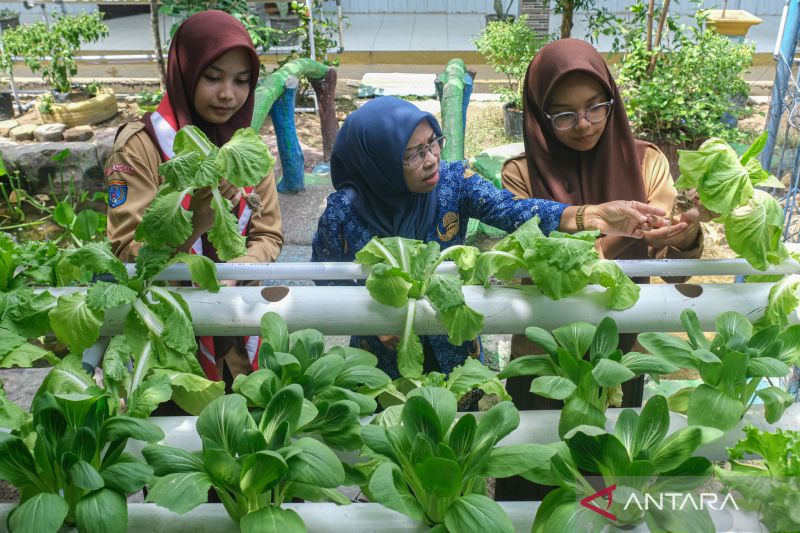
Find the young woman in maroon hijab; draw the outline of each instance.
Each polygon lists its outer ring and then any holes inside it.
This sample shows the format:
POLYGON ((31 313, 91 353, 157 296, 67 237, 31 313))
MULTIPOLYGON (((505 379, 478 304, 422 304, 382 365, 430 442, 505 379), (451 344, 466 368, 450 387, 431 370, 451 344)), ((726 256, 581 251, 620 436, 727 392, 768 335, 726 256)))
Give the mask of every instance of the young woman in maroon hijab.
MULTIPOLYGON (((157 167, 174 155, 173 142, 178 130, 187 125, 198 126, 218 147, 227 142, 238 129, 250 126, 254 103, 254 92, 259 72, 258 56, 248 33, 241 23, 222 11, 210 10, 193 15, 181 24, 171 42, 168 58, 165 95, 155 112, 146 114, 141 121, 131 122, 119 130, 106 170, 109 199, 107 232, 115 254, 125 261, 133 261, 142 243, 134 241, 135 230, 163 181, 157 167)), ((232 201, 242 232, 247 238, 247 254, 234 262, 272 262, 277 258, 283 243, 280 214, 274 177, 271 172, 257 187, 245 189, 245 193, 259 195, 262 208, 260 216, 253 215, 249 206, 233 186, 226 184, 220 188, 223 196, 232 201)), ((245 338, 237 344, 234 339, 201 337, 198 358, 208 378, 217 380, 249 372, 254 363, 259 343, 257 337, 245 338)), ((186 198, 183 208, 192 210, 194 232, 182 248, 219 260, 215 251, 204 235, 213 225, 213 213, 210 207, 210 191, 201 191, 192 198, 186 198)))
MULTIPOLYGON (((504 164, 502 178, 504 187, 520 197, 546 198, 575 205, 591 204, 614 200, 634 200, 656 206, 670 213, 677 193, 670 174, 668 161, 655 145, 634 138, 619 90, 602 57, 589 43, 575 39, 563 39, 551 43, 541 49, 528 67, 523 89, 524 135, 525 152, 504 164)), ((696 205, 671 226, 645 232, 643 240, 605 236, 597 241, 606 259, 696 258, 702 255, 703 235, 699 222, 711 218, 695 198, 696 205)), ((519 409, 561 409, 564 403, 530 394, 531 377, 518 377, 507 380, 507 389, 519 409)), ((496 498, 504 500, 541 500, 547 490, 527 482, 521 478, 498 479, 496 498)), ((623 384, 623 407, 642 405, 643 379, 639 378, 623 384)), ((523 335, 513 335, 511 358, 543 352, 523 335)), ((625 352, 632 351, 636 336, 622 334, 619 347, 625 352)), ((640 283, 647 283, 649 279, 635 279, 640 283)))

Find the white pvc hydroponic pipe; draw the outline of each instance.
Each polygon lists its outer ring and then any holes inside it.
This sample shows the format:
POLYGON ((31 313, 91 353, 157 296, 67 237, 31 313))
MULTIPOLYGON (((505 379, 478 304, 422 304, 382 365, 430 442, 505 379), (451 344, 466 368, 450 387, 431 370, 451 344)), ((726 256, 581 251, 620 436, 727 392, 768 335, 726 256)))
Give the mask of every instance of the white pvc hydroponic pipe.
MULTIPOLYGON (((332 503, 288 503, 282 507, 298 512, 310 533, 339 533, 343 532, 376 533, 426 533, 430 528, 397 512, 374 503, 356 503, 345 506, 338 506, 332 503)), ((181 516, 153 504, 128 504, 128 532, 138 533, 145 531, 157 533, 239 533, 239 528, 228 516, 222 504, 203 504, 181 516)), ((716 531, 742 532, 763 530, 755 512, 731 510, 729 506, 722 510, 714 510, 710 512, 716 531)), ((529 533, 541 502, 522 502, 498 502, 508 515, 517 533, 529 533)), ((8 515, 13 508, 14 504, 0 504, 0 523, 5 524, 8 515)), ((625 531, 636 533, 649 531, 646 524, 625 531)), ((581 508, 576 500, 575 505, 576 511, 581 508)))
MULTIPOLYGON (((355 263, 319 262, 321 263, 300 262, 296 263, 273 263, 251 264, 222 263, 217 265, 218 279, 243 280, 334 280, 365 279, 369 273, 369 268, 355 263)), ((624 273, 631 277, 659 276, 786 274, 800 273, 800 264, 793 260, 787 260, 779 265, 771 265, 767 271, 760 271, 752 267, 743 259, 719 259, 709 260, 687 259, 666 259, 662 260, 621 260, 617 261, 624 273)), ((167 280, 190 280, 187 266, 178 264, 169 267, 159 274, 158 279, 167 280)), ((441 273, 456 273, 456 266, 452 263, 446 262, 437 269, 441 273)), ((529 277, 528 273, 522 270, 517 273, 517 277, 529 277)), ((134 265, 127 265, 130 273, 134 273, 134 265)))
MULTIPOLYGON (((724 435, 721 439, 698 450, 697 455, 705 457, 712 461, 726 460, 728 456, 725 448, 734 446, 744 435, 742 429, 746 424, 751 424, 761 429, 772 431, 779 429, 800 430, 800 404, 792 404, 777 424, 767 424, 763 416, 763 405, 753 405, 738 426, 724 435)), ((501 441, 499 445, 530 443, 545 444, 560 441, 557 430, 561 410, 542 410, 540 411, 521 411, 519 427, 501 441)), ((165 434, 164 444, 190 451, 197 451, 201 449, 201 443, 195 427, 197 417, 175 417, 154 417, 149 419, 162 428, 165 434)), ((687 425, 686 416, 670 412, 670 434, 687 425)), ((607 430, 612 431, 622 409, 610 408, 607 412, 607 430)), ((130 441, 126 449, 140 457, 141 443, 130 441)), ((368 423, 371 417, 364 417, 361 423, 368 423)), ((472 413, 480 419, 483 412, 472 413)), ((345 454, 347 459, 355 457, 351 454, 345 454)), ((642 408, 634 408, 638 413, 642 408)))
MULTIPOLYGON (((500 334, 523 333, 526 327, 534 325, 550 330, 573 321, 586 321, 597 324, 604 316, 614 317, 621 333, 650 331, 675 332, 684 330, 680 321, 680 313, 687 308, 695 311, 704 330, 713 331, 716 317, 726 311, 736 311, 754 321, 763 315, 772 284, 750 284, 660 285, 642 285, 639 301, 632 308, 622 311, 610 311, 605 306, 605 289, 598 286, 587 287, 581 294, 555 301, 541 295, 535 287, 466 286, 463 291, 467 304, 485 316, 483 334, 500 334)), ((286 321, 290 330, 314 327, 326 335, 350 335, 401 334, 407 310, 385 306, 373 300, 364 287, 332 287, 239 287, 223 288, 217 293, 191 288, 177 288, 189 305, 196 334, 201 335, 233 336, 258 334, 261 316, 270 311, 280 314, 286 321)), ((441 334, 445 331, 426 300, 416 302, 415 330, 417 334, 441 334)), ((107 311, 102 334, 108 336, 122 332, 127 306, 107 311)), ((83 289, 51 289, 52 294, 56 295, 83 289)), ((797 314, 793 312, 791 321, 798 322, 797 314)))

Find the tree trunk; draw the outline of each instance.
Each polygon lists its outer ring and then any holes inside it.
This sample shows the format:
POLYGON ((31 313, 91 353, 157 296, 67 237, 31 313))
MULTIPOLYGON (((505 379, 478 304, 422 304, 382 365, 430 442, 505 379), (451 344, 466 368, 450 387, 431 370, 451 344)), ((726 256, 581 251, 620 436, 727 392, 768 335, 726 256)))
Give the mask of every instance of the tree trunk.
MULTIPOLYGON (((660 54, 662 34, 668 13, 670 2, 670 0, 664 0, 654 41, 653 46, 654 50, 657 46, 660 54)), ((655 70, 657 55, 653 54, 650 59, 650 63, 647 71, 649 75, 655 70)))
POLYGON ((162 45, 160 35, 157 0, 150 0, 150 14, 151 30, 155 47, 155 54, 160 81, 160 87, 162 91, 166 91, 166 74, 165 63, 162 51, 162 45))
POLYGON ((653 44, 652 41, 653 36, 652 34, 653 28, 654 8, 655 0, 649 0, 648 12, 647 17, 647 31, 646 35, 647 41, 647 52, 652 51, 653 44))
POLYGON ((571 37, 571 31, 573 27, 574 7, 574 1, 563 1, 563 8, 560 38, 564 39, 571 37))

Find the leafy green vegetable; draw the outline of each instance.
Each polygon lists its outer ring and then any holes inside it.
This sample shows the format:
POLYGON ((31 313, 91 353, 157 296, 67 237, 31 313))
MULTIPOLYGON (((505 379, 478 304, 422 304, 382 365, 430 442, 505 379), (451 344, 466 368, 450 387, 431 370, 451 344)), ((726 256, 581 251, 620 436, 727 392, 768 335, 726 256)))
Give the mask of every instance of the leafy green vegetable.
POLYGON ((148 243, 155 247, 168 246, 179 247, 192 235, 192 212, 181 207, 184 197, 204 187, 211 187, 211 206, 214 212, 214 225, 208 233, 209 240, 214 246, 221 260, 227 261, 246 254, 245 240, 238 230, 236 217, 233 213, 231 202, 222 197, 219 190, 220 182, 224 179, 236 187, 256 186, 269 173, 274 164, 274 159, 256 131, 250 128, 239 129, 226 144, 219 148, 213 145, 199 128, 187 125, 177 133, 174 143, 175 154, 173 158, 159 166, 159 171, 166 181, 145 213, 135 235, 136 240, 148 243))
MULTIPOLYGON (((252 413, 247 409, 248 398, 239 394, 233 394, 214 399, 203 411, 197 421, 197 431, 203 442, 203 451, 190 452, 163 445, 149 445, 144 448, 143 454, 157 476, 146 499, 182 515, 206 501, 209 488, 213 487, 232 519, 239 523, 244 533, 262 531, 266 524, 281 525, 281 531, 306 531, 303 522, 294 512, 280 508, 282 504, 294 497, 311 497, 322 494, 339 503, 350 503, 345 497, 333 489, 345 483, 345 470, 338 458, 324 443, 312 438, 299 436, 316 416, 318 409, 304 399, 303 390, 299 384, 281 385, 274 375, 261 380, 260 393, 265 407, 252 413)), ((251 382, 243 387, 251 393, 255 388, 251 382)))
POLYGON ((140 490, 154 474, 151 468, 123 451, 129 439, 154 442, 165 438, 162 430, 150 422, 123 416, 112 416, 111 397, 92 384, 82 393, 51 394, 47 392, 37 393, 32 406, 33 424, 16 429, 10 434, 0 433, 0 478, 17 487, 21 495, 21 503, 12 513, 9 519, 10 531, 55 531, 65 522, 76 525, 81 531, 114 532, 127 529, 126 495, 140 490))
POLYGON ((782 278, 771 287, 768 298, 768 304, 763 316, 755 323, 756 329, 764 329, 774 324, 784 329, 790 325, 789 316, 799 308, 800 304, 800 275, 789 275, 782 278))
POLYGON ((687 414, 689 423, 728 430, 736 426, 757 397, 765 404, 765 420, 774 424, 793 401, 792 396, 775 386, 757 389, 763 378, 785 377, 789 372, 789 365, 795 363, 800 355, 797 348, 800 326, 793 326, 782 331, 779 326, 771 326, 754 334, 752 325, 747 318, 737 312, 726 312, 716 318, 716 336, 710 341, 701 330, 696 314, 688 308, 680 316, 690 340, 663 333, 643 333, 638 336, 639 343, 651 353, 682 368, 696 369, 704 383, 696 387, 690 387, 677 392, 670 398, 670 406, 673 410, 687 414))
POLYGON ((742 496, 741 504, 758 511, 760 520, 769 531, 795 531, 800 529, 800 515, 798 515, 797 500, 800 489, 800 432, 779 430, 774 433, 767 433, 749 425, 744 428, 745 437, 732 448, 728 449, 731 461, 731 470, 715 467, 716 474, 728 490, 737 490, 742 496), (763 464, 756 464, 748 459, 754 454, 763 459, 763 464))
POLYGON ((356 254, 356 263, 372 266, 366 287, 372 297, 380 303, 394 307, 406 307, 407 315, 398 350, 398 367, 401 375, 408 378, 419 378, 422 374, 423 353, 421 344, 413 329, 416 301, 426 297, 436 311, 437 317, 446 328, 449 342, 455 345, 477 338, 483 326, 483 316, 466 305, 461 289, 462 282, 459 276, 438 274, 434 271, 443 260, 451 259, 465 272, 473 268, 476 255, 475 249, 464 246, 453 246, 441 253, 438 243, 393 237, 381 239, 374 238, 356 254))
POLYGON ((646 521, 651 531, 716 531, 707 509, 694 513, 689 509, 659 511, 654 505, 643 510, 638 507, 623 509, 628 497, 634 492, 642 503, 648 495, 658 501, 660 494, 690 491, 707 481, 712 470, 710 460, 692 455, 699 447, 722 436, 722 431, 710 428, 690 425, 668 435, 669 417, 666 399, 660 395, 650 398, 639 415, 631 409, 622 410, 612 433, 592 426, 581 425, 569 432, 563 441, 549 445, 551 452, 546 464, 522 474, 530 481, 560 487, 546 496, 537 512, 532 531, 539 533, 554 531, 586 531, 606 527, 610 521, 595 512, 576 506, 576 502, 597 493, 597 488, 588 481, 586 475, 599 475, 603 487, 617 486, 608 507, 600 499, 594 504, 617 516, 616 525, 626 529, 646 521))
POLYGON ((620 385, 640 374, 647 374, 657 381, 660 375, 677 371, 678 367, 664 359, 636 352, 625 354, 618 348, 619 335, 616 323, 609 317, 605 317, 597 327, 585 322, 571 323, 554 330, 552 334, 538 327, 530 327, 525 330, 527 338, 546 351, 546 355, 532 355, 515 358, 497 377, 501 379, 526 375, 538 376, 532 381, 531 392, 544 397, 564 401, 565 405, 560 415, 559 433, 562 437, 578 426, 586 425, 605 428, 605 413, 608 406, 619 405, 622 399, 620 385), (588 351, 588 361, 584 358, 588 351))
POLYGON ((368 352, 353 347, 335 347, 325 353, 324 336, 318 331, 309 329, 296 331, 290 334, 281 315, 271 312, 262 316, 261 323, 262 342, 259 357, 259 369, 251 374, 238 376, 233 385, 233 390, 247 398, 249 405, 266 410, 276 387, 296 384, 301 387, 306 401, 314 407, 312 419, 304 421, 301 433, 317 436, 330 445, 340 449, 355 450, 361 447, 359 416, 370 416, 376 409, 375 396, 381 393, 390 382, 389 376, 376 367, 378 358, 368 352))
POLYGON ((443 388, 422 387, 411 391, 405 404, 387 408, 390 415, 362 428, 362 436, 371 462, 356 464, 357 468, 366 473, 369 481, 361 488, 371 500, 432 526, 443 525, 450 531, 515 531, 509 519, 497 503, 485 496, 485 478, 489 476, 501 478, 520 474, 548 458, 553 453, 548 447, 536 444, 524 444, 496 447, 497 443, 519 425, 519 415, 513 404, 505 401, 491 408, 478 422, 473 414, 466 413, 454 424, 456 412, 456 397, 451 391, 443 388))
POLYGON ((679 166, 681 174, 675 185, 678 189, 696 189, 701 201, 706 208, 719 214, 730 246, 738 254, 759 270, 766 270, 770 264, 779 264, 789 256, 782 241, 783 217, 782 209, 775 198, 765 192, 753 188, 757 186, 783 188, 782 183, 763 169, 755 156, 764 148, 767 132, 763 133, 740 159, 733 149, 722 139, 712 138, 703 143, 697 151, 679 151, 679 166))

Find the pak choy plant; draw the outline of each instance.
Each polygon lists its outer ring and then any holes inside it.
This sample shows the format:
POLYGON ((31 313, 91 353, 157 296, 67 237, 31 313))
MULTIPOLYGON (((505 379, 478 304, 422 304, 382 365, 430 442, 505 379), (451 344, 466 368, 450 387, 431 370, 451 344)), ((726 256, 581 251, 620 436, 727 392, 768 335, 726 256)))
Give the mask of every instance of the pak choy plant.
POLYGON ((389 407, 393 415, 363 427, 362 432, 366 453, 372 460, 354 465, 368 474, 368 483, 362 488, 371 500, 426 524, 437 532, 487 531, 498 532, 513 532, 514 528, 508 516, 498 503, 486 496, 486 477, 502 478, 520 474, 545 461, 553 453, 547 446, 535 444, 496 445, 519 425, 519 413, 511 402, 501 402, 483 414, 479 421, 472 413, 465 414, 454 424, 457 406, 454 393, 443 388, 424 387, 411 391, 405 405, 389 407))
POLYGON ((438 243, 393 237, 384 239, 374 238, 356 254, 356 263, 371 266, 370 273, 366 281, 366 287, 373 299, 382 304, 397 308, 406 308, 406 316, 398 348, 398 368, 401 375, 408 378, 421 378, 424 358, 422 343, 414 330, 414 323, 417 301, 425 298, 435 308, 437 317, 446 328, 449 343, 457 346, 477 338, 483 326, 483 316, 468 306, 462 293, 462 280, 457 274, 441 274, 434 272, 444 259, 449 259, 456 262, 460 269, 471 269, 478 255, 478 249, 467 246, 452 246, 442 252, 438 243))
POLYGON ((783 210, 778 202, 772 195, 754 187, 784 188, 782 183, 762 168, 756 156, 761 152, 766 144, 767 136, 765 131, 740 158, 729 144, 720 138, 710 138, 695 151, 679 150, 680 176, 674 185, 678 190, 695 189, 705 208, 719 215, 718 221, 724 225, 726 238, 732 250, 758 270, 766 270, 770 264, 779 264, 789 256, 782 238, 784 221, 783 210))
MULTIPOLYGON (((246 254, 245 238, 238 229, 237 218, 232 211, 232 203, 220 193, 220 186, 223 179, 236 188, 254 187, 259 184, 274 166, 274 160, 268 148, 255 130, 248 128, 239 129, 228 142, 221 147, 216 147, 198 127, 186 126, 177 133, 173 144, 174 157, 159 166, 159 173, 165 180, 136 230, 134 239, 159 247, 166 245, 177 248, 185 243, 193 233, 192 221, 193 211, 181 208, 185 196, 198 193, 201 189, 210 188, 214 223, 208 234, 208 238, 222 261, 228 261, 246 254)), ((245 194, 242 189, 243 196, 253 210, 253 216, 260 216, 261 200, 256 193, 245 194)))
POLYGON ((231 394, 216 399, 205 408, 197 420, 196 428, 203 444, 202 451, 191 452, 163 445, 147 445, 142 452, 157 476, 146 499, 179 514, 183 514, 206 502, 209 489, 213 487, 231 518, 238 523, 243 533, 269 531, 304 532, 306 528, 301 518, 293 511, 280 506, 295 497, 310 501, 333 501, 340 504, 349 504, 349 499, 334 489, 345 482, 345 469, 332 450, 315 438, 299 436, 317 416, 317 411, 310 402, 305 401, 302 387, 296 383, 281 387, 276 376, 270 376, 259 389, 266 409, 249 412, 248 399, 238 394, 231 394))
POLYGON ((9 515, 7 525, 11 533, 34 532, 56 532, 64 523, 77 526, 78 530, 106 533, 127 531, 127 495, 141 490, 153 475, 153 468, 123 451, 129 440, 155 442, 165 438, 162 430, 149 421, 113 414, 113 398, 95 386, 85 394, 63 394, 37 393, 32 404, 32 414, 27 423, 13 427, 11 433, 0 432, 0 478, 19 489, 20 503, 9 515))
MULTIPOLYGON (((578 293, 589 284, 598 284, 605 287, 605 305, 610 309, 623 310, 633 306, 639 298, 639 287, 625 275, 615 262, 600 259, 594 243, 600 233, 596 231, 586 231, 570 234, 553 231, 546 237, 539 227, 539 217, 534 217, 497 243, 491 250, 480 254, 471 270, 462 267, 462 275, 469 285, 480 284, 488 286, 491 276, 503 281, 510 281, 519 269, 528 271, 537 289, 550 298, 556 300, 578 293)), ((519 290, 531 290, 527 286, 519 290)))
POLYGON ((323 335, 318 330, 304 329, 289 333, 285 321, 277 313, 265 313, 261 320, 262 343, 258 358, 259 369, 248 375, 237 376, 232 389, 248 399, 250 405, 262 410, 267 408, 272 395, 262 393, 265 386, 271 387, 298 384, 302 389, 307 412, 317 413, 313 418, 296 431, 316 435, 326 443, 339 449, 354 450, 361 448, 359 416, 370 416, 376 409, 375 397, 391 382, 389 376, 376 367, 378 361, 374 355, 358 348, 337 346, 326 352, 323 335))
POLYGON ((707 483, 713 471, 711 462, 707 458, 693 456, 699 447, 717 439, 724 433, 717 429, 690 425, 668 435, 670 420, 666 399, 658 394, 650 399, 639 414, 630 408, 622 411, 611 434, 593 426, 580 426, 568 433, 562 441, 549 445, 551 452, 549 459, 524 475, 527 479, 539 483, 558 487, 546 495, 536 514, 531 533, 573 533, 577 531, 598 531, 615 526, 626 530, 645 521, 650 531, 686 531, 711 533, 716 531, 707 508, 697 508, 689 505, 673 511, 663 506, 643 504, 648 494, 658 502, 661 494, 687 493, 707 483), (598 492, 594 477, 613 495, 608 501, 591 498, 598 492), (595 507, 616 516, 615 521, 576 502, 588 499, 595 507), (633 498, 641 505, 625 504, 633 498))
POLYGON ((525 333, 527 338, 545 351, 545 355, 530 355, 516 358, 497 376, 501 379, 519 376, 535 376, 530 387, 531 393, 547 398, 564 401, 565 405, 560 414, 558 433, 562 437, 578 426, 584 425, 605 428, 607 407, 620 407, 622 399, 621 384, 642 374, 650 375, 657 383, 660 375, 679 371, 678 367, 664 358, 636 352, 623 353, 618 347, 619 337, 617 325, 613 319, 606 317, 597 326, 584 322, 575 322, 556 329, 551 333, 539 327, 528 327, 525 333))
POLYGON ((104 385, 122 411, 132 416, 146 417, 161 403, 171 398, 185 411, 197 415, 207 403, 224 393, 224 383, 207 380, 196 357, 197 345, 188 306, 180 294, 154 280, 161 271, 171 265, 181 263, 187 265, 193 283, 206 290, 214 292, 219 290, 214 263, 205 256, 180 253, 173 256, 173 249, 143 246, 136 258, 134 275, 130 276, 125 265, 113 255, 108 244, 93 243, 70 251, 66 259, 81 271, 99 275, 111 274, 116 282, 97 280, 85 291, 62 295, 49 312, 50 325, 57 337, 69 347, 71 352, 43 382, 43 388, 55 393, 82 392, 93 382, 81 367, 80 354, 98 341, 107 311, 124 305, 129 307, 124 319, 124 333, 112 338, 105 351, 102 364, 104 385))
POLYGON ((800 514, 798 514, 798 494, 800 494, 800 434, 796 431, 778 430, 774 433, 768 433, 750 425, 744 428, 744 437, 734 447, 728 448, 731 470, 716 466, 715 472, 725 488, 739 492, 742 497, 738 502, 739 506, 751 510, 758 511, 761 523, 770 531, 800 531, 800 514), (750 460, 754 455, 760 458, 760 463, 750 460))
POLYGON ((666 333, 643 333, 638 336, 639 343, 657 358, 662 358, 681 368, 697 370, 703 383, 695 387, 684 387, 669 397, 670 410, 688 415, 688 424, 708 426, 728 430, 736 426, 758 397, 764 403, 764 417, 768 423, 776 423, 794 400, 793 396, 773 384, 770 378, 782 378, 789 374, 791 365, 800 358, 800 324, 783 329, 775 324, 754 334, 752 325, 746 317, 736 312, 725 312, 716 318, 716 333, 712 340, 706 337, 695 312, 687 308, 680 316, 688 337, 688 341, 666 333), (758 388, 765 377, 771 386, 758 388))

